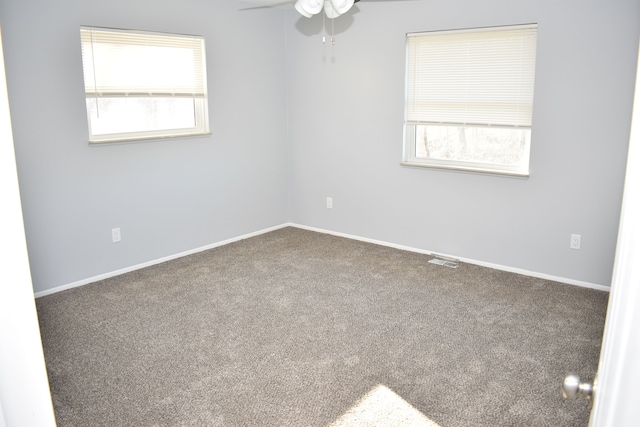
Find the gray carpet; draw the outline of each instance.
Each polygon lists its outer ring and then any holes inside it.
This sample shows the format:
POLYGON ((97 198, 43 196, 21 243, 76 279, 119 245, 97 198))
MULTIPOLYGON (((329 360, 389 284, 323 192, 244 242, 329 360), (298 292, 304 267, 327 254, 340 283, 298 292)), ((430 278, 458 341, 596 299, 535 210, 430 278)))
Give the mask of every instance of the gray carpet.
POLYGON ((276 426, 417 425, 449 427, 462 426, 587 426, 589 411, 587 401, 563 402, 559 386, 565 373, 575 371, 587 380, 596 372, 608 293, 465 264, 453 269, 426 262, 432 257, 294 228, 284 229, 38 299, 37 305, 55 412, 59 426, 276 426))

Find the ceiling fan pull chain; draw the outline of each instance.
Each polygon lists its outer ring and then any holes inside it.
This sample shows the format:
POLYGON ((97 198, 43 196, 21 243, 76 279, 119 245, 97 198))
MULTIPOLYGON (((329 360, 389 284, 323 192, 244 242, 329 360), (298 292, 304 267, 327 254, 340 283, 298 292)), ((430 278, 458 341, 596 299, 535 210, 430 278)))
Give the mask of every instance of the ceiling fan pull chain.
POLYGON ((322 16, 323 20, 322 28, 323 26, 323 32, 322 41, 324 45, 326 41, 326 30, 325 19, 325 15, 323 12, 322 16))
POLYGON ((334 18, 331 19, 332 26, 331 43, 333 45, 335 45, 334 30, 334 18))

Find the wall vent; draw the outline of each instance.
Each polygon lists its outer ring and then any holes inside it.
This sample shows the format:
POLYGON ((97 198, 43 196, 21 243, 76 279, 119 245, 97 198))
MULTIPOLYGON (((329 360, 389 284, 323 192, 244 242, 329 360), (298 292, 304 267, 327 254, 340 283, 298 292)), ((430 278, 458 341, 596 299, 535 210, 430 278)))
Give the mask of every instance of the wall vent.
POLYGON ((429 263, 433 263, 433 264, 445 266, 451 268, 457 268, 458 266, 457 262, 447 261, 435 258, 428 261, 429 263))

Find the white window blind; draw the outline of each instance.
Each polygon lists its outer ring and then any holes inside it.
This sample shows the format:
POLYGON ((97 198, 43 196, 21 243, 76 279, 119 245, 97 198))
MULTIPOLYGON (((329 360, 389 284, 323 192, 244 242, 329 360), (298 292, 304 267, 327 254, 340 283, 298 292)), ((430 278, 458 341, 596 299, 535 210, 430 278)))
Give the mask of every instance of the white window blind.
POLYGON ((203 37, 185 35, 90 27, 81 27, 80 31, 89 136, 90 143, 114 142, 200 135, 209 134, 206 74, 205 41, 203 37))
POLYGON ((82 27, 81 34, 82 51, 86 96, 93 97, 143 96, 158 97, 206 97, 206 83, 204 39, 201 37, 82 27))
POLYGON ((477 30, 467 30, 409 34, 407 42, 407 105, 406 118, 408 124, 457 124, 483 126, 531 127, 535 66, 537 26, 533 24, 520 26, 490 28, 477 30))

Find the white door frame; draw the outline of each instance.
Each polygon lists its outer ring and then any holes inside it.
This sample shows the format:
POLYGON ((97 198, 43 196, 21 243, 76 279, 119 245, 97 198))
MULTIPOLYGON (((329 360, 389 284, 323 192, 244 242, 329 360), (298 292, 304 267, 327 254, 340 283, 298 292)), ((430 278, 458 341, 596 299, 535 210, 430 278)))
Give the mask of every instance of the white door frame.
POLYGON ((0 241, 0 255, 4 261, 0 270, 0 426, 50 427, 55 425, 54 414, 46 371, 28 259, 19 191, 7 92, 1 32, 0 30, 0 199, 3 205, 0 211, 0 221, 3 231, 0 241))
POLYGON ((636 83, 633 114, 622 208, 613 274, 598 373, 593 409, 589 426, 594 427, 615 427, 637 426, 640 421, 640 69, 639 67, 636 83))

